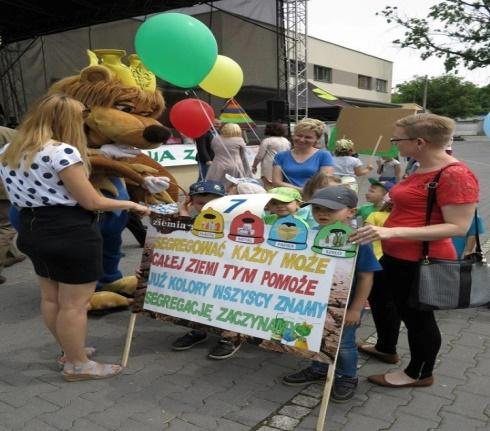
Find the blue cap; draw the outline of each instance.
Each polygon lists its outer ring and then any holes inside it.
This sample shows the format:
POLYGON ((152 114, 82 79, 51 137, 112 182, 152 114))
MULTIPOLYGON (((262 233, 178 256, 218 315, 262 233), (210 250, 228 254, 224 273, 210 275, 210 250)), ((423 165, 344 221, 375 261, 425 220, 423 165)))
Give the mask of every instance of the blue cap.
POLYGON ((380 181, 374 178, 369 178, 368 181, 373 185, 377 185, 383 187, 388 193, 395 184, 393 182, 387 181, 380 181))
POLYGON ((189 195, 191 196, 199 194, 213 194, 219 196, 225 196, 225 190, 223 185, 219 183, 214 181, 209 180, 207 181, 200 181, 192 184, 189 188, 189 195))

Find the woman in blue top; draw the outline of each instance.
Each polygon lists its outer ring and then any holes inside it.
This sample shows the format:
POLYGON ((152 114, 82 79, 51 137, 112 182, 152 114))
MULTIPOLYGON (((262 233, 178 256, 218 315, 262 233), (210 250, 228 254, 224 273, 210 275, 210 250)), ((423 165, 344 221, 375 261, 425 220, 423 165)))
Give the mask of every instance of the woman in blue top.
POLYGON ((275 187, 294 187, 301 191, 305 183, 314 175, 319 172, 323 172, 329 175, 333 175, 334 169, 334 161, 329 151, 316 149, 315 146, 320 139, 324 129, 324 123, 315 119, 304 119, 296 125, 292 139, 293 147, 291 150, 280 152, 276 154, 273 162, 273 167, 272 182, 275 187))

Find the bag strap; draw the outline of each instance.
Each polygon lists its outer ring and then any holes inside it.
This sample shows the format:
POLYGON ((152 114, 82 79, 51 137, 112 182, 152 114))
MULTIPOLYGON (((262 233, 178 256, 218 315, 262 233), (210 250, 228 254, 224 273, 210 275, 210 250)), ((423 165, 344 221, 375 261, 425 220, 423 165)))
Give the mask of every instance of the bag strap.
MULTIPOLYGON (((450 167, 455 165, 457 163, 452 163, 439 170, 431 182, 428 183, 428 190, 426 210, 425 226, 429 226, 431 223, 431 219, 433 207, 436 200, 436 190, 439 184, 439 180, 444 170, 450 167)), ((429 241, 422 241, 422 250, 423 258, 427 258, 429 255, 429 241)), ((479 242, 479 239, 476 241, 479 242)))
POLYGON ((476 207, 475 209, 475 216, 474 214, 475 220, 475 235, 476 243, 475 252, 480 255, 482 255, 481 242, 480 244, 479 232, 478 213, 476 207))

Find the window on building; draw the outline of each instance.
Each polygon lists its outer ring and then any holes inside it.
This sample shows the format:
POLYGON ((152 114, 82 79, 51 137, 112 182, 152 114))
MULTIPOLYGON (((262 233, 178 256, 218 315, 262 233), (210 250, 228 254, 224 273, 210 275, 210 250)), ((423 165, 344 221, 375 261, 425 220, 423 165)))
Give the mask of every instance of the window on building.
POLYGON ((358 75, 358 88, 370 90, 372 88, 371 81, 372 81, 371 77, 362 75, 358 75))
POLYGON ((332 69, 327 67, 316 65, 314 65, 314 80, 318 81, 327 82, 332 82, 332 69))
MULTIPOLYGON (((289 61, 289 70, 290 76, 295 76, 296 74, 296 61, 292 59, 290 60, 289 61)), ((305 69, 305 63, 301 61, 299 61, 298 64, 298 71, 300 72, 305 69)))
POLYGON ((380 79, 376 79, 376 91, 381 92, 387 92, 387 81, 385 80, 380 79))

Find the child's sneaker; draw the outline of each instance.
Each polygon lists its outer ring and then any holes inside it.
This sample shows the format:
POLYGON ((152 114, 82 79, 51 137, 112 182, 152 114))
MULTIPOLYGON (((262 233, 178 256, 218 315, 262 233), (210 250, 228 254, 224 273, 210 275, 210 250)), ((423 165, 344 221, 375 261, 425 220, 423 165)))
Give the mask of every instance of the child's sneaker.
POLYGON ((181 351, 190 349, 196 345, 206 341, 207 337, 208 337, 206 332, 193 330, 175 340, 172 344, 172 349, 177 351, 181 351))
POLYGON ((330 398, 333 402, 339 403, 343 403, 348 401, 353 398, 358 384, 358 378, 352 378, 341 376, 335 376, 332 390, 330 398))
POLYGON ((311 366, 307 368, 302 370, 296 373, 291 374, 287 376, 283 377, 282 382, 289 386, 296 386, 310 384, 312 383, 325 382, 326 378, 326 374, 315 372, 311 366))
POLYGON ((230 357, 234 356, 237 351, 238 351, 242 344, 241 342, 235 343, 232 341, 225 338, 221 338, 218 342, 213 348, 208 355, 208 358, 217 360, 230 358, 230 357))

